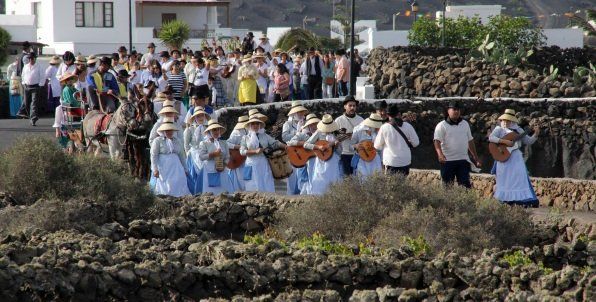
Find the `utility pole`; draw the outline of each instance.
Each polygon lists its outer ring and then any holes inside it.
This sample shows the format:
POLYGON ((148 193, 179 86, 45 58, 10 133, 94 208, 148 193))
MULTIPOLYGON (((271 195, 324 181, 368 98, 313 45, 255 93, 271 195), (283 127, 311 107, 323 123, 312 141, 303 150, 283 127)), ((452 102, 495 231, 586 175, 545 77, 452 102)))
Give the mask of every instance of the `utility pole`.
POLYGON ((446 19, 446 15, 445 17, 446 11, 446 0, 443 0, 443 5, 442 22, 442 41, 441 43, 442 47, 445 47, 445 35, 446 37, 445 29, 446 23, 445 25, 446 19))
POLYGON ((397 30, 396 29, 396 17, 400 15, 401 12, 396 12, 398 13, 394 13, 393 16, 393 31, 397 30))
POLYGON ((129 2, 129 8, 129 52, 132 52, 133 47, 132 44, 132 0, 127 1, 129 2))
POLYGON ((352 0, 351 17, 351 27, 350 60, 350 89, 349 94, 353 96, 355 96, 356 88, 356 76, 353 71, 355 68, 354 52, 355 36, 355 0, 352 0))

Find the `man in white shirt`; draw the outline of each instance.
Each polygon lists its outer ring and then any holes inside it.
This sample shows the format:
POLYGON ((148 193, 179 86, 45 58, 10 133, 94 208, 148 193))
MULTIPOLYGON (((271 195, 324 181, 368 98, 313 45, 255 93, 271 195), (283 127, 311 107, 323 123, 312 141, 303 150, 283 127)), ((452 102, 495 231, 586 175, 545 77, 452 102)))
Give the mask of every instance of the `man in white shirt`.
POLYGON ((148 51, 142 57, 140 61, 141 69, 144 69, 149 68, 150 61, 151 62, 154 58, 155 49, 155 45, 152 41, 151 43, 149 43, 147 47, 148 51))
POLYGON ((390 120, 381 126, 375 140, 374 145, 375 149, 383 150, 383 157, 382 155, 383 164, 386 168, 386 172, 390 174, 401 173, 408 176, 411 162, 411 149, 419 145, 419 139, 412 125, 403 121, 397 105, 393 104, 388 109, 387 114, 390 120))
POLYGON ((340 160, 340 165, 345 176, 353 175, 353 170, 351 164, 352 158, 354 154, 354 151, 352 147, 355 143, 351 138, 354 128, 364 120, 363 118, 356 114, 356 109, 359 102, 351 95, 345 98, 343 102, 344 110, 345 110, 344 114, 336 118, 335 121, 339 126, 340 129, 345 129, 346 132, 350 137, 342 142, 342 152, 340 160))
POLYGON ((474 162, 477 167, 481 165, 478 159, 472 134, 468 123, 461 118, 460 105, 456 102, 450 102, 447 111, 447 117, 436 126, 434 133, 434 145, 441 167, 441 178, 445 184, 452 184, 456 177, 459 185, 469 188, 471 188, 470 177, 470 165, 468 151, 470 153, 474 162))
POLYGON ((29 59, 29 63, 23 67, 21 79, 24 89, 24 99, 17 116, 24 118, 30 118, 30 122, 32 126, 36 126, 36 121, 38 120, 39 106, 41 105, 39 101, 40 95, 40 87, 46 82, 44 71, 40 65, 36 63, 36 52, 31 52, 28 57, 29 59))
POLYGON ((273 52, 273 46, 269 43, 269 39, 266 34, 262 34, 260 38, 259 39, 260 43, 257 45, 257 49, 259 47, 263 48, 264 54, 269 54, 270 56, 273 52))
POLYGON ((169 53, 166 51, 162 51, 160 54, 160 61, 163 73, 166 73, 170 71, 170 68, 174 61, 171 57, 169 53))
POLYGON ((315 48, 311 47, 308 52, 308 56, 303 65, 306 65, 306 70, 308 86, 307 97, 309 99, 320 99, 322 96, 322 79, 323 61, 320 57, 315 51, 315 48))

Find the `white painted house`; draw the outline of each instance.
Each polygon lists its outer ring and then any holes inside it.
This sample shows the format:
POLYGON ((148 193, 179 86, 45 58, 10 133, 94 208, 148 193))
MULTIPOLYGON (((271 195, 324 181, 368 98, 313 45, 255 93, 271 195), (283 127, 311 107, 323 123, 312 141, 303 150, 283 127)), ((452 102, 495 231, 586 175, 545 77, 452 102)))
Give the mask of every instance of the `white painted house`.
MULTIPOLYGON (((220 27, 220 21, 218 14, 218 7, 224 16, 225 27, 229 27, 230 18, 229 13, 229 7, 230 1, 224 0, 100 0, 6 0, 6 14, 20 16, 27 18, 34 16, 34 23, 36 34, 36 41, 49 45, 43 52, 60 54, 67 50, 82 54, 99 53, 112 53, 121 45, 129 46, 129 21, 132 20, 132 40, 134 48, 144 51, 147 44, 152 41, 159 46, 157 35, 163 23, 176 19, 183 20, 191 26, 191 38, 186 45, 195 49, 199 47, 203 39, 217 36, 220 31, 231 32, 220 27), (131 7, 129 19, 129 2, 131 7)), ((28 40, 28 36, 13 35, 13 41, 19 41, 28 40)), ((0 27, 3 21, 0 16, 0 27)))

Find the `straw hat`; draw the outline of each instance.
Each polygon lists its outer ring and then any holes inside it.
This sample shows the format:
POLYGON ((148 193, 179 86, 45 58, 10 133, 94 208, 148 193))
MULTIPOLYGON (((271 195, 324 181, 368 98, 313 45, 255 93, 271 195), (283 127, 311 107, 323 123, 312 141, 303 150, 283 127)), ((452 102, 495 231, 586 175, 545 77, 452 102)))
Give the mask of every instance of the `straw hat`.
POLYGON ((256 59, 260 58, 264 59, 265 57, 264 55, 259 53, 259 54, 254 55, 250 58, 252 59, 256 59))
POLYGON ((254 108, 252 109, 250 109, 248 113, 248 116, 251 117, 256 114, 260 113, 258 109, 254 108))
POLYGON ((264 126, 265 124, 261 119, 254 117, 252 118, 251 118, 246 122, 244 127, 247 128, 248 128, 250 124, 255 123, 259 123, 263 125, 264 126))
POLYGON ((75 64, 86 64, 86 60, 87 61, 85 57, 81 55, 77 55, 75 60, 75 64))
POLYGON ((274 53, 280 53, 285 52, 280 48, 276 49, 275 48, 274 53))
POLYGON ((164 106, 159 112, 158 114, 161 115, 165 115, 167 113, 174 113, 179 115, 179 112, 172 106, 164 106))
POLYGON ((302 128, 304 128, 310 125, 319 123, 321 120, 315 115, 317 114, 311 113, 306 116, 305 122, 302 128))
POLYGON ((174 107, 175 103, 174 101, 166 99, 163 103, 162 108, 165 107, 174 107))
POLYGON ((210 120, 207 127, 204 131, 204 133, 207 133, 209 131, 220 128, 221 130, 222 128, 225 133, 226 129, 226 128, 220 124, 215 120, 210 120))
POLYGON ((168 120, 164 120, 164 121, 157 130, 158 132, 170 130, 175 131, 180 131, 174 122, 168 120))
POLYGON ((91 55, 87 57, 87 64, 92 64, 97 63, 98 59, 95 55, 91 55))
POLYGON ((254 108, 256 109, 253 109, 249 110, 249 114, 248 115, 250 119, 255 118, 257 118, 264 122, 265 122, 269 119, 268 118, 267 116, 260 113, 258 109, 254 108))
POLYGON ((202 114, 205 115, 206 118, 209 118, 210 116, 204 109, 204 108, 199 106, 195 108, 193 113, 192 116, 190 116, 187 122, 188 124, 192 123, 192 120, 196 117, 202 114))
POLYGON ((252 61, 252 56, 249 54, 248 54, 244 56, 242 60, 242 64, 243 63, 247 62, 252 61))
POLYGON ((327 114, 325 114, 322 118, 322 119, 317 125, 317 129, 322 132, 327 133, 333 132, 339 130, 339 127, 337 123, 335 123, 331 115, 327 114))
POLYGON ((515 110, 511 109, 506 109, 504 114, 499 117, 498 120, 505 120, 510 121, 515 123, 519 123, 519 120, 517 119, 515 110))
POLYGON ((367 126, 371 128, 379 128, 382 126, 383 122, 383 120, 381 116, 375 113, 372 113, 369 117, 363 121, 363 125, 367 126))
POLYGON ((238 117, 237 123, 234 128, 234 130, 236 130, 245 128, 247 120, 248 121, 249 121, 249 117, 245 115, 246 116, 242 116, 238 117))
POLYGON ((53 56, 49 62, 49 64, 53 65, 56 64, 60 64, 61 62, 61 60, 59 56, 53 56))
MULTIPOLYGON (((158 95, 152 100, 155 102, 160 102, 165 101, 167 100, 167 96, 163 92, 160 92, 156 94, 158 95)), ((165 104, 164 105, 165 107, 165 104)))
POLYGON ((292 101, 291 109, 290 110, 287 115, 289 116, 295 113, 300 112, 308 111, 308 109, 302 106, 300 101, 292 101))
POLYGON ((72 73, 66 73, 62 75, 59 80, 60 82, 64 82, 67 81, 72 78, 76 78, 78 76, 72 73))
POLYGON ((269 39, 266 34, 262 34, 259 39, 260 40, 269 40, 269 39))

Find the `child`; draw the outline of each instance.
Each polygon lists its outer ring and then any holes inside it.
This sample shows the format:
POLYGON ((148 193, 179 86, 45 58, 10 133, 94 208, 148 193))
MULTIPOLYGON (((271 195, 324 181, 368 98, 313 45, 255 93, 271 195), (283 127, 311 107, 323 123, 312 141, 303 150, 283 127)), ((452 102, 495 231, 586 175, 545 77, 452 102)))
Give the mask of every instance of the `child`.
POLYGON ((225 140, 219 139, 226 129, 214 120, 211 120, 204 132, 209 137, 199 143, 199 149, 200 157, 203 162, 204 169, 203 178, 203 185, 202 192, 211 192, 215 194, 219 194, 225 192, 230 193, 234 192, 233 186, 229 176, 229 170, 225 167, 229 159, 229 153, 227 143, 225 140))
MULTIPOLYGON (((306 118, 304 125, 293 137, 288 144, 290 146, 305 146, 306 142, 316 131, 317 125, 320 121, 315 114, 309 114, 306 118)), ((306 167, 298 168, 296 170, 298 184, 300 191, 300 195, 304 195, 311 194, 312 186, 311 179, 313 174, 315 163, 315 157, 311 157, 307 162, 306 167)), ((309 149, 314 148, 311 145, 309 149)))
POLYGON ((362 177, 370 175, 377 171, 382 171, 382 166, 380 152, 377 151, 375 158, 371 161, 366 161, 360 158, 358 154, 358 150, 361 146, 359 145, 365 141, 374 142, 379 129, 383 124, 383 120, 381 116, 375 113, 372 113, 369 118, 365 119, 362 123, 356 126, 353 131, 352 139, 355 143, 353 146, 355 153, 352 162, 352 167, 358 175, 362 177))
POLYGON ((334 150, 333 154, 329 160, 324 161, 317 157, 315 163, 312 176, 310 176, 312 188, 310 193, 318 195, 323 194, 327 191, 329 185, 340 180, 341 177, 339 161, 341 152, 341 145, 333 133, 339 130, 339 126, 333 119, 331 115, 326 114, 317 125, 317 131, 308 139, 304 145, 305 149, 325 151, 329 148, 333 148, 334 150), (316 142, 321 140, 327 142, 329 146, 320 146, 315 144, 316 142))
POLYGON ((151 145, 151 163, 153 175, 156 179, 154 192, 159 195, 168 195, 176 197, 191 195, 187 185, 186 176, 187 172, 184 166, 185 158, 183 148, 181 142, 174 133, 179 130, 174 121, 169 120, 163 122, 158 129, 160 136, 155 139, 151 145))

